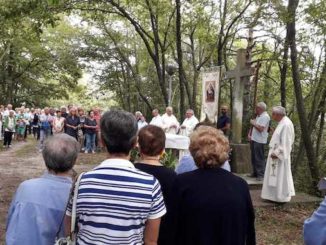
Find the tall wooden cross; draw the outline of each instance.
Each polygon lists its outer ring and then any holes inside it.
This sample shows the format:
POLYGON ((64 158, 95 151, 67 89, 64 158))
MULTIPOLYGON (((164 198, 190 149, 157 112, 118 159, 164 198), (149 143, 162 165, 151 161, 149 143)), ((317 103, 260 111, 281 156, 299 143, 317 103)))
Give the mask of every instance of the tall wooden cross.
POLYGON ((235 79, 233 88, 232 101, 232 120, 231 124, 232 134, 232 143, 241 144, 242 134, 243 109, 244 93, 244 81, 243 83, 244 78, 252 76, 256 69, 252 67, 248 67, 247 60, 247 49, 239 49, 237 52, 237 65, 235 69, 231 71, 226 72, 225 79, 235 79))

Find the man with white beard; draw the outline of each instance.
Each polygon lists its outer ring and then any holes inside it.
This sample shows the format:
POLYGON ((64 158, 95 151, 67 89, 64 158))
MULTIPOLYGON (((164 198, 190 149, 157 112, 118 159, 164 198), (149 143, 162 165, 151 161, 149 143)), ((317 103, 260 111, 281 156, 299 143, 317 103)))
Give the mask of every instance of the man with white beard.
POLYGON ((184 121, 181 126, 180 134, 184 136, 188 136, 188 138, 193 131, 195 127, 199 122, 197 118, 194 115, 194 111, 192 109, 188 109, 186 113, 186 119, 184 121))
POLYGON ((173 111, 172 107, 167 107, 166 109, 166 113, 162 116, 163 128, 163 130, 167 133, 173 134, 177 134, 180 125, 179 123, 175 116, 173 115, 173 111))
POLYGON ((273 108, 272 115, 272 119, 278 122, 278 125, 275 130, 271 139, 269 146, 270 150, 269 151, 265 173, 263 187, 261 197, 264 199, 276 202, 280 202, 282 203, 291 201, 291 197, 295 195, 293 180, 291 169, 291 157, 292 145, 293 145, 295 136, 293 123, 291 121, 286 115, 285 107, 277 106, 273 108))

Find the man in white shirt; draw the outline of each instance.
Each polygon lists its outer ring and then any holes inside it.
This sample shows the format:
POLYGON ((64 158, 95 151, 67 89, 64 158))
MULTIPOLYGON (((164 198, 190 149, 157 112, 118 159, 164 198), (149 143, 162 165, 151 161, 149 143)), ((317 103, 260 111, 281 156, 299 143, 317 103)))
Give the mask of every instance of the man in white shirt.
POLYGON ((268 135, 268 130, 270 121, 270 117, 266 111, 267 105, 263 102, 261 102, 256 105, 256 118, 250 121, 252 127, 249 133, 248 137, 250 141, 251 149, 251 153, 253 172, 250 177, 256 177, 258 181, 262 181, 264 176, 265 168, 265 163, 264 148, 267 143, 268 135))
POLYGON ((199 122, 197 118, 194 115, 194 111, 192 109, 188 109, 186 113, 186 118, 183 122, 181 126, 180 134, 184 136, 188 136, 188 138, 193 131, 195 127, 199 122))
POLYGON ((291 197, 295 195, 295 191, 291 169, 291 152, 295 137, 294 127, 292 121, 286 116, 285 107, 277 106, 273 108, 272 119, 279 123, 274 132, 269 145, 269 151, 263 185, 261 197, 264 199, 276 202, 280 202, 282 203, 291 201, 291 197))
POLYGON ((138 130, 139 130, 148 125, 148 123, 146 121, 145 117, 142 115, 141 115, 137 123, 138 125, 138 130))
POLYGON ((173 134, 177 134, 180 125, 178 121, 174 115, 173 116, 173 111, 172 107, 168 107, 166 108, 166 112, 162 117, 163 126, 163 130, 167 133, 173 134))
POLYGON ((152 112, 153 117, 150 123, 148 124, 153 125, 163 128, 163 123, 162 118, 159 113, 158 109, 154 109, 152 112))

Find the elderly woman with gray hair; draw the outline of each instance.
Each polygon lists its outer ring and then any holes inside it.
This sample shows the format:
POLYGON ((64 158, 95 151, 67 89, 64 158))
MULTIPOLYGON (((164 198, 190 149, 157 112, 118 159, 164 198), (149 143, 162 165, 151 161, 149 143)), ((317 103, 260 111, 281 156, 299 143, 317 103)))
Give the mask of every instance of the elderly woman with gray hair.
POLYGON ((254 211, 247 183, 242 179, 223 169, 221 167, 228 158, 229 146, 229 142, 222 132, 212 127, 204 126, 200 126, 191 136, 191 140, 189 149, 194 159, 198 169, 177 176, 174 187, 176 194, 176 198, 175 202, 179 205, 173 212, 177 217, 176 244, 180 245, 217 244, 229 245, 238 244, 238 245, 245 244, 250 245, 255 244, 254 211))
POLYGON ((65 134, 58 134, 48 139, 45 144, 42 152, 47 171, 42 177, 37 178, 25 181, 19 185, 10 207, 7 221, 6 242, 7 245, 19 245, 54 244, 57 231, 63 231, 63 227, 60 227, 65 211, 72 183, 72 169, 77 159, 79 146, 76 140, 72 137, 65 134))

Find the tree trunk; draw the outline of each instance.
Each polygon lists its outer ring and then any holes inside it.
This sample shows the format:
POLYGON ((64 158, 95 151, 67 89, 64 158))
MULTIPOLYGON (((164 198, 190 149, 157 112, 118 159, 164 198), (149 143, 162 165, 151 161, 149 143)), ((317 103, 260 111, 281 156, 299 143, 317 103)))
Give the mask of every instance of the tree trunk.
POLYGON ((295 21, 296 14, 296 10, 298 6, 299 0, 288 0, 288 6, 289 22, 287 23, 288 41, 290 47, 291 53, 292 74, 295 93, 296 102, 299 119, 300 123, 300 127, 302 132, 302 137, 306 151, 306 154, 308 159, 308 163, 312 178, 313 179, 312 184, 314 188, 316 188, 319 180, 319 171, 317 166, 316 157, 314 149, 309 131, 308 124, 302 93, 302 89, 300 79, 297 57, 296 36, 296 19, 295 21))
POLYGON ((180 121, 182 121, 184 117, 185 113, 185 109, 184 100, 185 93, 184 88, 185 80, 183 68, 183 59, 182 46, 181 25, 181 2, 180 0, 176 0, 176 38, 177 54, 178 70, 179 80, 180 88, 179 86, 180 94, 180 112, 179 110, 180 121))
MULTIPOLYGON (((313 101, 308 118, 309 118, 308 131, 311 136, 315 130, 317 122, 319 117, 324 111, 326 95, 326 85, 325 87, 326 81, 326 55, 323 68, 320 79, 319 80, 316 87, 314 89, 313 97, 313 101)), ((302 161, 304 154, 304 143, 302 139, 301 139, 299 147, 299 150, 295 160, 293 164, 293 175, 295 175, 298 168, 298 167, 302 161)), ((320 144, 317 139, 316 150, 316 156, 318 156, 319 148, 319 144, 320 144)), ((325 56, 326 54, 326 49, 325 51, 325 56)))
POLYGON ((223 13, 221 17, 221 25, 218 37, 217 52, 217 66, 222 66, 223 62, 223 51, 225 42, 224 41, 224 31, 226 19, 227 11, 228 0, 224 0, 223 13))
POLYGON ((281 104, 285 109, 286 107, 286 81, 288 65, 288 56, 289 50, 288 37, 289 33, 287 30, 286 38, 284 46, 284 51, 282 61, 282 66, 280 72, 280 82, 281 100, 281 104))

